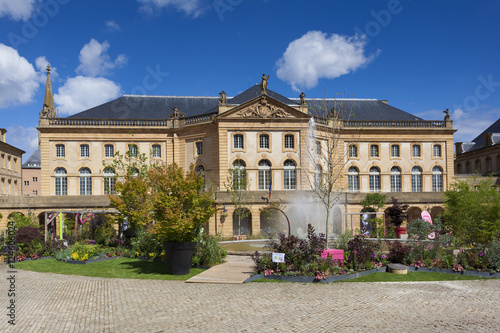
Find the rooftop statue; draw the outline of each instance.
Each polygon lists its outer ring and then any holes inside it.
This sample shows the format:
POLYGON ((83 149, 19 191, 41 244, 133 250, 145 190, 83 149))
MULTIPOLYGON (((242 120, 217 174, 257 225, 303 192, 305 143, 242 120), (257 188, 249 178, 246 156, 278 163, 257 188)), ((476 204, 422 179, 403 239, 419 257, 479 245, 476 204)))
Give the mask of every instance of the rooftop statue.
POLYGON ((266 78, 265 72, 262 76, 262 80, 260 84, 261 90, 261 95, 266 95, 267 93, 267 87, 269 78, 269 74, 266 78))
POLYGON ((220 97, 219 100, 219 104, 226 104, 226 94, 224 90, 220 93, 219 92, 220 97))

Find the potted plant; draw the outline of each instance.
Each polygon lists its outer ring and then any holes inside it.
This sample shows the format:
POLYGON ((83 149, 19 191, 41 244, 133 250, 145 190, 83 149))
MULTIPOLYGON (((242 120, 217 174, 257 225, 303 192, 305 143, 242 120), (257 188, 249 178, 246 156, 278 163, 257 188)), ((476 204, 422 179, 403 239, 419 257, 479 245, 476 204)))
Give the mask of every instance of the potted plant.
POLYGON ((386 214, 389 219, 391 224, 392 224, 396 227, 394 231, 397 237, 400 238, 402 234, 406 234, 406 229, 400 226, 407 217, 406 210, 410 207, 406 204, 402 204, 394 197, 392 197, 392 206, 386 209, 386 214))
POLYGON ((151 167, 148 173, 151 181, 151 196, 153 200, 153 214, 154 220, 153 231, 163 243, 166 259, 170 274, 179 275, 188 274, 191 267, 192 255, 196 245, 195 241, 200 231, 215 212, 213 191, 205 189, 203 178, 198 175, 192 164, 187 173, 175 163, 168 165, 162 165, 151 167))

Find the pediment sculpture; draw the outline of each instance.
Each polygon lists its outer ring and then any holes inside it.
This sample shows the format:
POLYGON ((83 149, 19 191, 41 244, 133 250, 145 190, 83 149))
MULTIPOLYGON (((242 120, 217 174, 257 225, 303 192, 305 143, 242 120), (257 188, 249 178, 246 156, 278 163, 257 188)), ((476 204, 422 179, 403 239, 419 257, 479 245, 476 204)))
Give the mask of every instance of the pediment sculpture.
POLYGON ((282 108, 273 105, 268 103, 266 98, 262 98, 259 103, 248 107, 240 111, 235 114, 236 117, 249 118, 290 118, 294 116, 288 112, 287 112, 282 108))

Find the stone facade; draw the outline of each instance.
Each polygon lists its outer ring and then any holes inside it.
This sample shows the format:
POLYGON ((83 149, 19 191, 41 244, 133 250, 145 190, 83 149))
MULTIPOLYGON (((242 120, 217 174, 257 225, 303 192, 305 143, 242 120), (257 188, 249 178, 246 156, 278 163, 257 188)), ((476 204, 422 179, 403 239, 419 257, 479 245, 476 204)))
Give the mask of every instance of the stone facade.
POLYGON ((22 194, 21 175, 22 155, 25 152, 6 143, 6 130, 0 127, 0 196, 18 196, 22 194))
POLYGON ((453 126, 449 117, 441 121, 426 121, 388 105, 387 101, 352 99, 324 99, 286 98, 266 88, 255 86, 232 98, 224 97, 126 96, 67 118, 58 118, 48 93, 39 120, 39 144, 41 159, 41 197, 56 198, 67 210, 73 205, 74 209, 107 208, 110 201, 102 200, 98 205, 93 198, 102 198, 114 188, 109 180, 115 172, 107 168, 115 153, 142 152, 152 161, 178 164, 185 169, 193 163, 208 184, 216 189, 217 212, 208 225, 208 232, 226 235, 256 235, 265 230, 284 231, 288 228, 284 220, 274 227, 261 210, 273 203, 289 216, 292 233, 304 233, 307 223, 314 223, 318 231, 324 232, 322 213, 324 209, 311 189, 326 183, 330 169, 335 179, 334 185, 338 201, 332 212, 329 232, 340 233, 350 228, 359 229, 359 203, 367 193, 378 192, 398 198, 412 207, 412 218, 422 210, 442 211, 442 193, 453 179, 453 126), (245 171, 249 182, 247 202, 248 216, 238 220, 226 187, 232 175, 230 169, 245 171))

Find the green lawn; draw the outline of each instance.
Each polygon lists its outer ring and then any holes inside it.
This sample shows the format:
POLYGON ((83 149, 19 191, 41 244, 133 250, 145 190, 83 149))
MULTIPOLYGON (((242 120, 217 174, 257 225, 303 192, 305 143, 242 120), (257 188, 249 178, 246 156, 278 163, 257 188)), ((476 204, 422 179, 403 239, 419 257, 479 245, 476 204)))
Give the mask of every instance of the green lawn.
MULTIPOLYGON (((431 281, 442 281, 465 280, 472 280, 489 279, 487 278, 464 275, 458 275, 445 273, 425 272, 409 272, 405 275, 386 273, 374 273, 361 277, 353 279, 340 281, 333 283, 350 282, 408 282, 431 281)), ((251 282, 286 282, 286 281, 267 279, 257 279, 251 282)))
POLYGON ((111 260, 79 265, 80 264, 71 264, 58 261, 55 259, 46 259, 20 262, 15 264, 15 267, 19 269, 41 272, 46 272, 69 275, 76 275, 97 277, 135 279, 177 280, 184 281, 204 271, 204 269, 196 268, 192 268, 189 275, 168 275, 166 269, 166 264, 153 261, 128 258, 120 258, 111 260))

